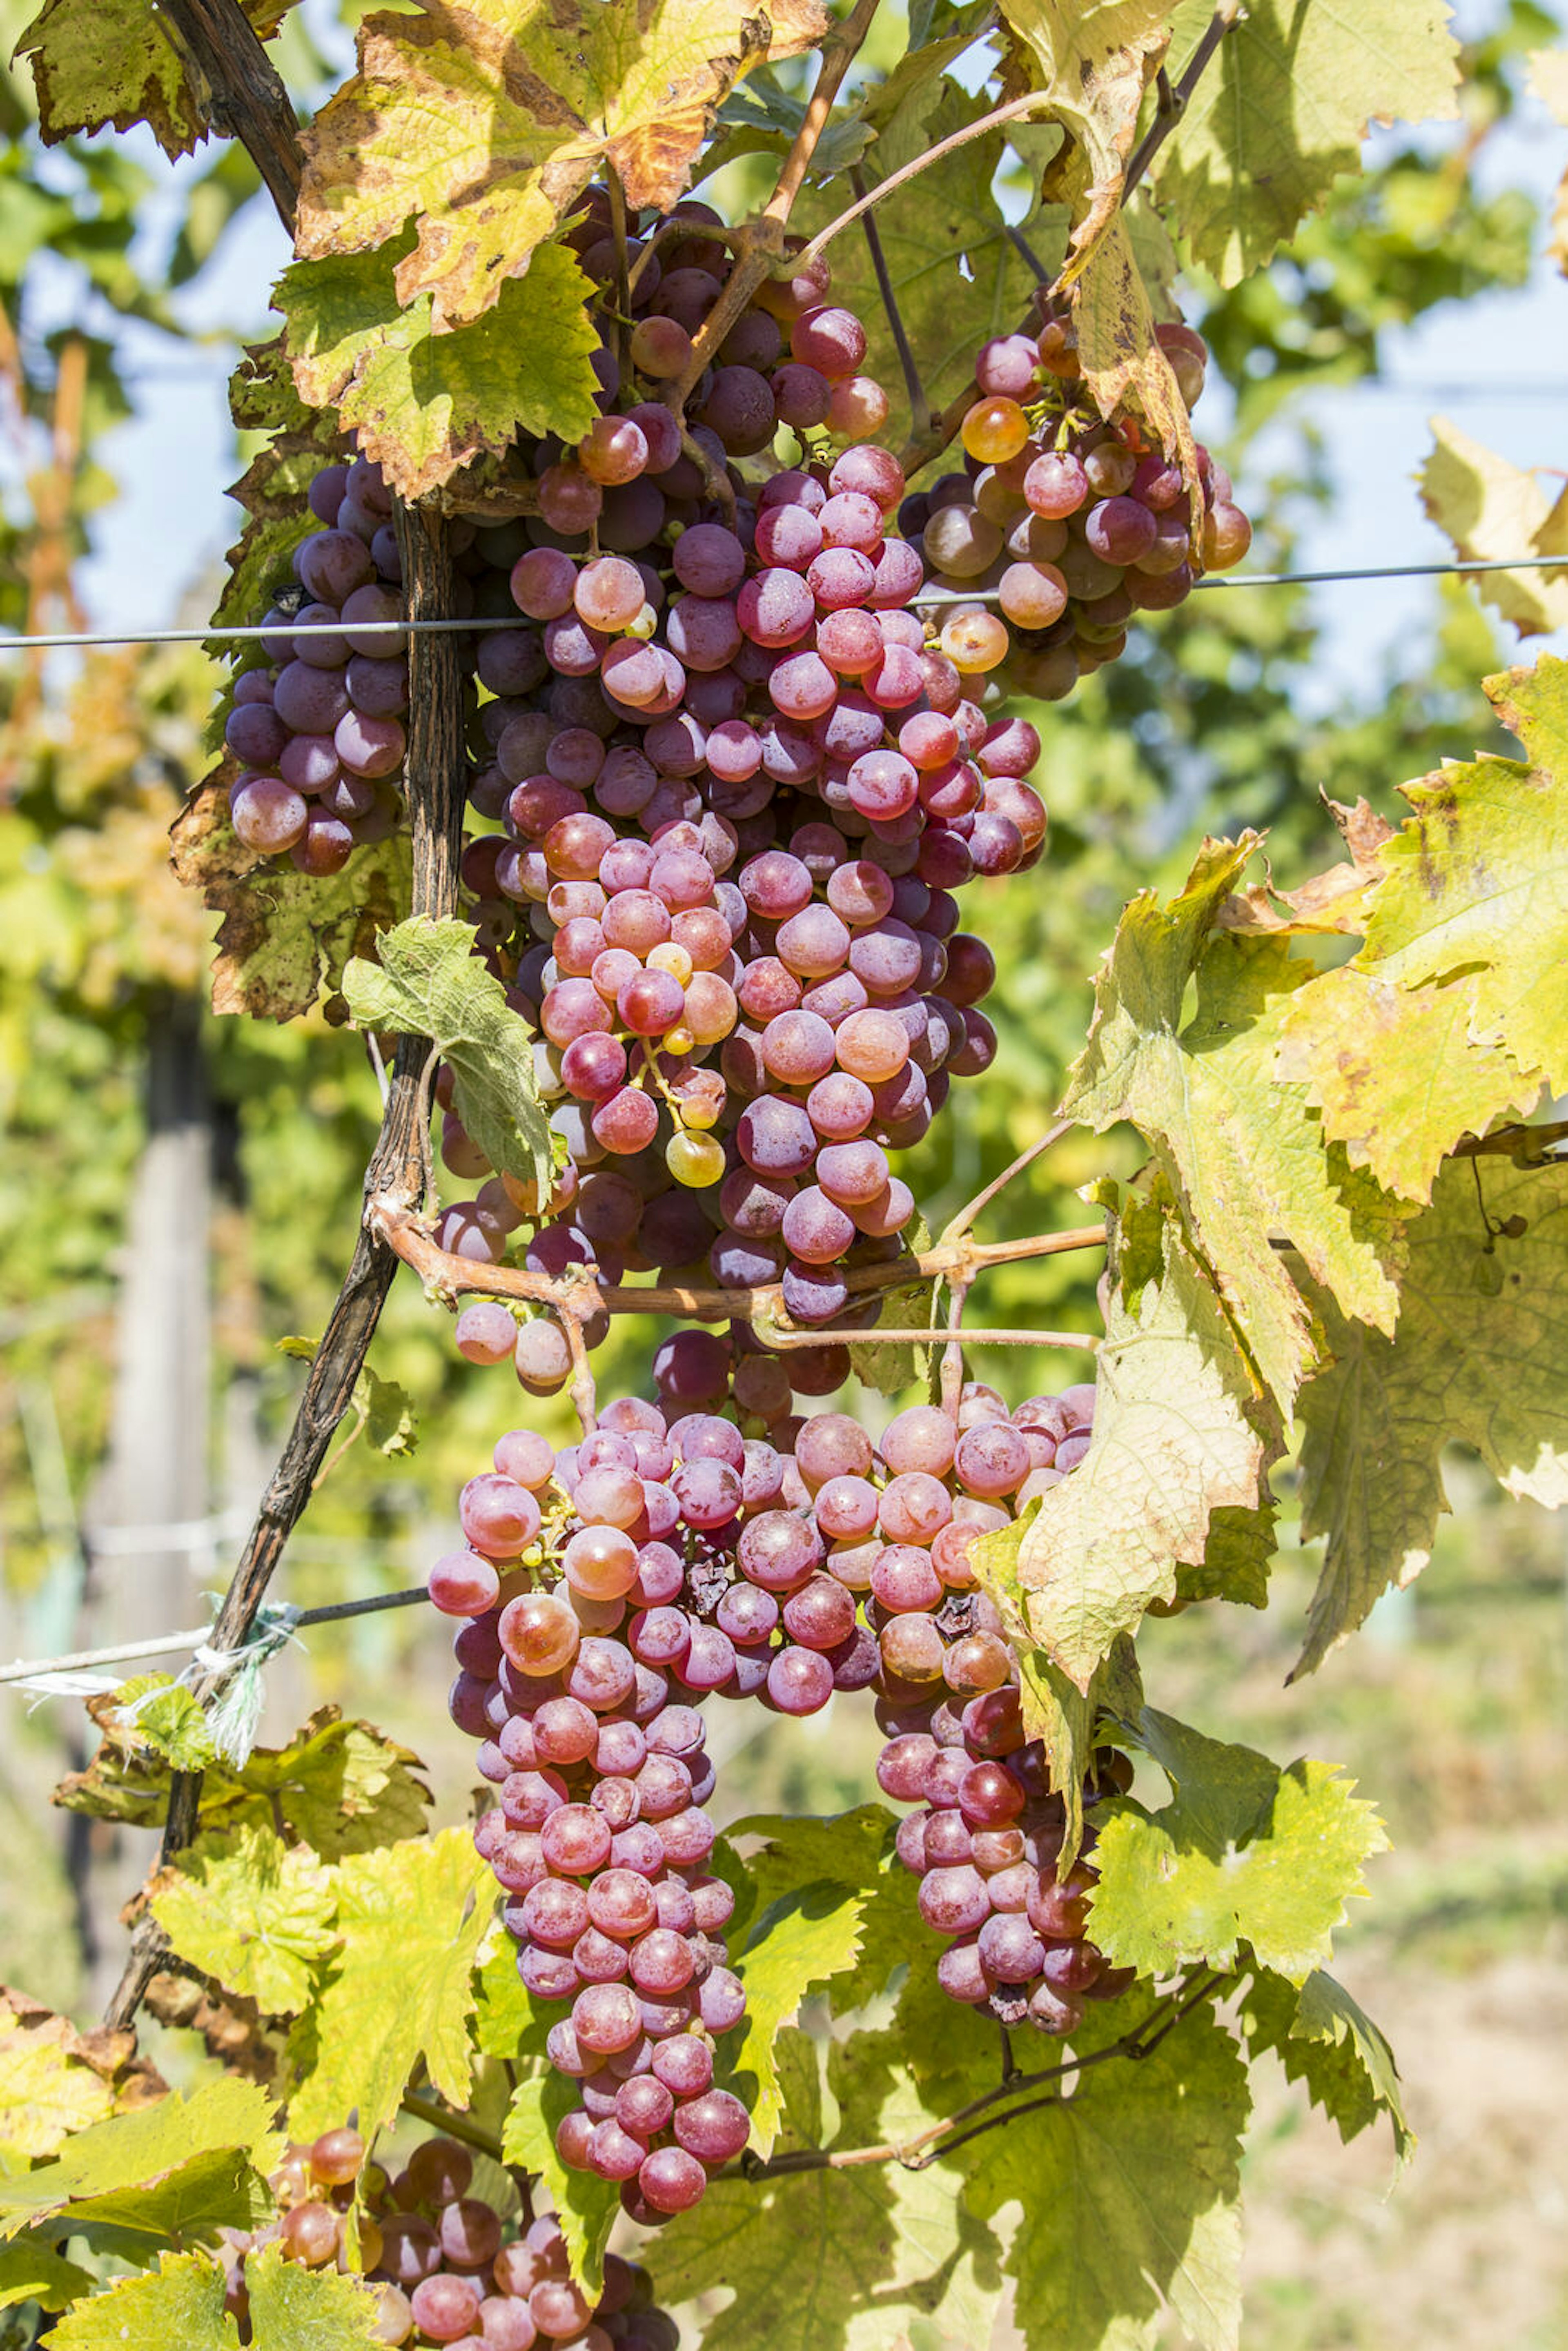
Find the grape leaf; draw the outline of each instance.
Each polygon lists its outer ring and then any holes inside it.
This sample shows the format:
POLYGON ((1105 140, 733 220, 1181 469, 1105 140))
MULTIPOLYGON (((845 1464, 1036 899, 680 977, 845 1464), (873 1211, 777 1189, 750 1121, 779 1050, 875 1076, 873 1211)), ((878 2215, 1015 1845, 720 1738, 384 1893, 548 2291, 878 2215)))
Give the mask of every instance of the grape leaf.
POLYGON ((176 2172, 193 2160, 213 2153, 254 2152, 258 2168, 269 2168, 277 2143, 271 2136, 271 2102, 257 2086, 224 2076, 197 2089, 187 2100, 172 2094, 152 2105, 94 2123, 69 2137, 57 2158, 26 2173, 0 2178, 0 2237, 12 2235, 47 2215, 67 2217, 77 2199, 107 2197, 176 2172))
POLYGON ((1109 418, 1126 404, 1134 409, 1155 435, 1166 455, 1177 465, 1189 493, 1198 482, 1198 459, 1189 415, 1169 360, 1156 339, 1153 304, 1144 280, 1129 222, 1114 214, 1098 234, 1093 251, 1085 258, 1076 289, 1074 309, 1082 373, 1102 415, 1109 418))
POLYGON ((571 251, 544 245, 535 253, 526 281, 505 280, 491 309, 469 324, 436 332, 431 297, 420 296, 399 312, 393 281, 394 256, 408 247, 404 240, 382 251, 298 263, 280 278, 274 299, 286 317, 285 342, 301 393, 317 406, 331 405, 364 455, 379 463, 392 485, 410 500, 429 494, 477 456, 503 452, 520 432, 579 441, 595 419, 598 385, 591 362, 599 340, 588 308, 592 290, 571 251))
POLYGON ((1333 2121, 1347 2144, 1385 2113, 1394 2136, 1397 2163, 1402 2167, 1414 2151, 1415 2140, 1405 2116, 1396 2064, 1385 2037, 1334 1978, 1316 1969, 1300 1987, 1260 1969, 1249 1980, 1239 2010, 1241 2028, 1252 2056, 1270 2050, 1279 2058, 1289 2081, 1304 2083, 1312 2101, 1333 2121))
POLYGON ((1062 277, 1069 283, 1077 278, 1115 223, 1145 90, 1170 45, 1168 0, 1103 0, 1087 8, 1070 0, 1001 0, 1001 16, 1033 59, 1034 78, 1049 100, 1051 116, 1071 133, 1074 150, 1070 161, 1074 223, 1062 277))
POLYGON ((315 2001, 295 2025, 287 2053, 298 2082, 289 2110, 291 2130, 299 2137, 313 2137, 357 2108, 359 2128, 369 2137, 393 2116, 416 2061, 423 2056, 434 2089, 457 2108, 466 2105, 473 2064, 467 2028, 474 2005, 473 1959, 490 1915, 481 1895, 486 1872, 466 1827, 454 1826, 427 1838, 416 1838, 343 1859, 337 1869, 337 1923, 342 1948, 315 2001))
POLYGON ((24 2241, 0 2249, 0 2311, 19 2302, 35 2301, 47 2310, 57 2311, 98 2285, 97 2278, 46 2244, 24 2241))
POLYGON ((1541 1071, 1552 1092, 1568 1092, 1568 1021, 1563 1019, 1563 973, 1568 959, 1568 663, 1544 655, 1534 670, 1518 669, 1485 682, 1500 720, 1524 739, 1528 761, 1490 758, 1448 766, 1402 790, 1416 812, 1381 850, 1384 880, 1369 900, 1365 941, 1356 963, 1407 988, 1469 972, 1475 1004, 1472 1038, 1500 1045, 1524 1071, 1541 1071))
POLYGON ((541 1198, 548 1196, 554 1180, 549 1118, 540 1104, 528 1026, 508 1005, 500 983, 474 953, 474 930, 465 922, 415 917, 381 937, 378 965, 355 960, 343 972, 343 993, 357 1024, 431 1038, 454 1074, 454 1107, 467 1132, 498 1171, 537 1183, 541 1198))
MULTIPOLYGON (((1550 501, 1534 473, 1517 468, 1440 416, 1433 419, 1434 447, 1418 477, 1426 513, 1449 538, 1461 560, 1484 560, 1520 555, 1568 553, 1568 496, 1550 501)), ((1568 626, 1568 570, 1496 571, 1476 575, 1471 583, 1479 596, 1526 637, 1568 626)))
POLYGON ((867 1896, 833 1882, 819 1881, 785 1895, 764 1909, 732 1961, 746 1988, 747 2009, 730 2062, 736 2087, 752 2116, 752 2144, 765 2158, 772 2154, 784 2106, 777 2060, 779 2035, 794 2020, 810 1991, 853 1970, 862 1953, 861 1921, 867 1896))
MULTIPOLYGON (((162 2253, 156 2271, 120 2279, 78 2303, 50 2329, 51 2351, 154 2351, 177 2345, 180 2351, 239 2351, 237 2324, 225 2310, 225 2281, 223 2268, 197 2253, 162 2253)), ((258 2336, 256 2351, 267 2351, 258 2336)))
POLYGON ((1105 1335, 1097 1358, 1097 1411, 1089 1451, 1071 1475, 1047 1492, 1024 1532, 1018 1557, 1017 1579, 1029 1635, 1083 1693, 1119 1635, 1134 1632, 1151 1602, 1175 1597, 1178 1567, 1204 1563, 1217 1512, 1255 1513, 1267 1507, 1266 1472, 1280 1446, 1263 1435, 1268 1411, 1205 1269, 1188 1249, 1171 1207, 1157 1191, 1150 1203, 1129 1197, 1115 1241, 1105 1335), (1134 1253, 1157 1238, 1158 1269, 1129 1297, 1119 1276, 1125 1232, 1134 1253))
POLYGON ((1297 1675, 1311 1669, 1362 1621, 1388 1583, 1409 1583, 1426 1563, 1445 1499, 1440 1458, 1452 1439, 1472 1445, 1509 1493, 1558 1508, 1568 1502, 1568 1364, 1561 1337, 1568 1303, 1568 1168, 1517 1169, 1495 1160, 1448 1164, 1435 1184, 1432 1205, 1410 1228, 1401 1318, 1393 1339, 1342 1319, 1325 1295, 1317 1298, 1332 1362, 1301 1395, 1302 1541, 1326 1535, 1326 1551, 1297 1675), (1518 1239, 1489 1234, 1477 1199, 1478 1169, 1487 1215, 1496 1226, 1521 1217, 1527 1228, 1518 1239))
POLYGON ((74 2199, 63 2210, 38 2222, 40 2232, 80 2238, 96 2252, 143 2265, 166 2245, 181 2251, 193 2244, 216 2244, 225 2230, 250 2231, 274 2218, 276 2207, 272 2193, 242 2148, 210 2148, 152 2181, 74 2199))
MULTIPOLYGON (((1162 208, 1177 223, 1194 258, 1228 287, 1265 265, 1305 215, 1322 204, 1337 177, 1358 169, 1361 142, 1372 120, 1419 121, 1455 116, 1458 50, 1442 0, 1250 0, 1199 80, 1181 120, 1150 167, 1162 208)), ((1211 0, 1180 0, 1167 66, 1177 80, 1213 16, 1211 0)))
POLYGON ((112 2114, 118 2105, 145 2104, 162 2093, 162 2080, 148 2067, 133 2067, 134 2034, 101 2028, 83 2036, 68 2021, 10 1987, 0 1986, 0 2161, 8 2167, 52 2155, 69 2137, 112 2114))
POLYGON ((1308 1100, 1322 1112, 1324 1134, 1344 1144, 1351 1165, 1366 1167, 1381 1186, 1404 1197, 1428 1203, 1437 1170, 1461 1135, 1484 1134, 1494 1119, 1510 1111, 1527 1113, 1540 1093, 1540 1080, 1525 1076, 1499 1047, 1472 1040, 1477 1024, 1475 985, 1462 978, 1442 987, 1407 987, 1390 985, 1377 972, 1352 964, 1324 974, 1298 990, 1284 1013, 1277 1070, 1281 1080, 1304 1083, 1308 1100))
POLYGON ((590 11, 577 0, 419 1, 419 15, 371 14, 359 32, 358 73, 336 93, 303 136, 307 160, 298 208, 298 249, 308 259, 380 246, 416 218, 419 242, 397 267, 397 298, 404 306, 431 292, 436 334, 476 318, 495 303, 507 277, 519 277, 595 171, 607 162, 619 174, 630 207, 668 209, 688 183, 693 162, 719 104, 752 64, 810 49, 827 28, 819 0, 772 0, 768 13, 747 13, 740 0, 601 0, 590 11))
POLYGON ((1124 1734, 1157 1761, 1174 1788, 1173 1801, 1154 1813, 1128 1797, 1096 1813, 1098 1883, 1093 1898, 1090 1935, 1116 1964, 1135 1966, 1143 1976, 1161 1977, 1199 1961, 1226 1971, 1235 1967, 1239 1946, 1249 1945, 1261 1963, 1300 1985, 1332 1951, 1332 1929, 1344 1921, 1346 1898, 1364 1892, 1361 1864, 1388 1844, 1375 1811, 1328 1765, 1303 1759, 1282 1770, 1247 1747, 1220 1743, 1146 1708, 1124 1734))
POLYGON ((254 1750, 241 1776, 242 1786, 260 1792, 282 1813, 289 1831, 329 1862, 418 1836, 424 1827, 431 1791, 413 1774, 423 1768, 417 1755, 370 1723, 342 1717, 335 1705, 319 1708, 287 1748, 254 1750))
MULTIPOLYGON (((99 0, 87 11, 72 0, 47 0, 16 43, 16 56, 30 56, 38 102, 40 135, 47 145, 110 125, 122 132, 145 120, 171 160, 192 152, 210 128, 205 114, 192 89, 181 53, 162 19, 142 0, 99 0)), ((276 30, 292 0, 244 0, 247 14, 264 39, 276 30)))
MULTIPOLYGON (((988 2339, 995 2312, 994 2269, 984 2234, 960 2206, 951 2177, 936 2167, 914 2173, 890 2164, 816 2169, 753 2181, 721 2177, 712 2181, 701 2203, 664 2228, 640 2251, 664 2306, 702 2296, 702 2351, 884 2351, 915 2313, 930 2316, 941 2336, 977 2347, 988 2339), (716 2289, 730 2297, 716 2314, 716 2289)), ((908 2076, 887 2062, 886 2036, 858 2033, 833 2059, 842 2121, 832 2145, 842 2147, 904 2137, 931 2120, 908 2076)), ((786 2032, 779 2062, 787 2091, 788 2137, 792 2146, 814 2146, 821 2129, 816 2049, 802 2032, 786 2032)))
MULTIPOLYGON (((971 140, 878 204, 876 216, 891 282, 911 345, 918 356, 925 395, 933 411, 956 396, 970 378, 976 347, 989 337, 1014 330, 1036 287, 1035 274, 1010 240, 990 190, 1004 148, 999 131, 971 140)), ((853 309, 866 326, 869 340, 865 371, 891 388, 904 377, 864 240, 846 235, 831 246, 834 298, 853 309)), ((915 154, 981 117, 989 103, 949 81, 939 85, 939 101, 923 116, 912 105, 907 121, 897 124, 915 154)), ((809 235, 822 227, 844 208, 841 188, 805 190, 791 217, 809 235)), ((868 182, 890 172, 904 161, 893 122, 868 159, 868 182)), ((921 432, 928 421, 923 414, 911 422, 921 432)), ((1032 214, 1019 225, 1027 235, 1032 214)))
POLYGON ((1349 808, 1323 795, 1323 803, 1350 852, 1347 860, 1310 879, 1294 891, 1281 891, 1272 878, 1228 896, 1219 912, 1218 926, 1241 935, 1363 934, 1369 892, 1382 877, 1378 853, 1395 829, 1363 799, 1349 808))
POLYGON ((138 1740, 176 1769, 203 1771, 219 1759, 206 1715, 192 1691, 165 1674, 147 1674, 125 1682, 114 1694, 116 1709, 133 1728, 138 1740))
POLYGON ((212 999, 214 1011, 286 1020, 308 1011, 321 994, 336 991, 346 961, 372 953, 379 935, 401 920, 410 901, 410 847, 404 832, 355 851, 341 872, 331 877, 310 876, 258 857, 238 841, 228 818, 228 789, 238 770, 225 762, 190 799, 171 830, 173 868, 180 881, 203 892, 205 905, 225 916, 217 935, 212 999))
MULTIPOLYGON (((514 2092, 502 2132, 503 2159, 542 2178, 559 2220, 572 2275, 595 2301, 602 2288, 603 2257, 611 2230, 621 2210, 618 2185, 564 2165, 555 2147, 556 2133, 564 2116, 580 2104, 576 2083, 556 2071, 545 2052, 551 2014, 522 1994, 528 2016, 521 2035, 504 2054, 527 2069, 514 2092)), ((497 1970, 504 1960, 515 1976, 515 1955, 508 1943, 503 1941, 492 1964, 497 1970)), ((513 2001, 508 1991, 505 2006, 509 2011, 513 2001)))
POLYGON ((256 2351, 356 2351, 356 2346, 374 2346, 385 2339, 377 2329, 380 2295, 359 2278, 328 2270, 311 2270, 284 2258, 280 2246, 270 2244, 246 2254, 245 2265, 251 2340, 256 2351))
MULTIPOLYGON (((1010 2210, 1019 2214, 1002 2264, 1014 2283, 1014 2315, 1029 2351, 1145 2351, 1168 2339, 1166 2309, 1205 2351, 1234 2351, 1240 2320, 1239 2158, 1249 2101, 1245 2067, 1232 2035, 1201 2007, 1136 2064, 1109 2062, 1081 2074, 1071 2097, 974 2139, 952 2159, 965 2174, 962 2200, 991 2230, 1010 2210)), ((1127 2023, 1118 2003, 1090 2010, 1071 2048, 1081 2059, 1120 2036, 1127 2023)))
POLYGON ((1389 1330, 1397 1311, 1398 1233, 1405 1210, 1324 1141, 1302 1090, 1282 1088, 1273 1078, 1279 1023, 1291 993, 1313 975, 1306 959, 1291 960, 1286 940, 1243 938, 1212 930, 1229 888, 1258 842, 1251 833, 1235 843, 1205 841, 1183 891, 1164 908, 1151 891, 1139 893, 1124 913, 1096 983, 1096 1008, 1087 1047, 1071 1070, 1063 1112, 1103 1132, 1124 1118, 1147 1136, 1266 1385, 1287 1407, 1317 1353, 1310 1313, 1270 1237, 1285 1232, 1347 1312, 1389 1330), (1187 985, 1197 975, 1197 1009, 1186 1028, 1180 1027, 1187 985))
POLYGON ((310 1999, 314 1966, 336 1940, 332 1922, 337 1899, 329 1872, 308 1847, 290 1847, 268 1826, 243 1825, 203 1834, 152 1882, 151 1907, 176 1954, 237 1996, 253 1999, 266 2015, 296 2014, 310 1999))

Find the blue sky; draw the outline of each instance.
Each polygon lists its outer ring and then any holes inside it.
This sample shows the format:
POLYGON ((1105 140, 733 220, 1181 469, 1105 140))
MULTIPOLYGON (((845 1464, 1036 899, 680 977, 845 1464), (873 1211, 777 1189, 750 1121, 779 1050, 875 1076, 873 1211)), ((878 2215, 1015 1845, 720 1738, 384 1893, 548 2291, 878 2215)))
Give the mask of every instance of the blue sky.
MULTIPOLYGON (((1439 410, 1467 432, 1520 465, 1563 463, 1562 386, 1568 379, 1568 284, 1542 258, 1527 287, 1447 307, 1385 338, 1384 381, 1312 394, 1312 415, 1330 449, 1335 495, 1331 510, 1308 517, 1299 549, 1302 569, 1323 569, 1440 559, 1449 550, 1422 513, 1414 478, 1429 441, 1426 420, 1439 410)), ((267 291, 288 256, 285 239, 269 206, 257 201, 232 231, 219 263, 178 299, 187 327, 214 340, 183 347, 134 326, 125 339, 141 413, 103 444, 103 460, 123 486, 120 499, 99 518, 96 551, 81 569, 80 587, 94 625, 143 627, 204 616, 214 568, 237 531, 239 511, 223 494, 235 469, 225 390, 233 350, 225 330, 267 331, 267 291)), ((1317 690, 1324 700, 1417 658, 1436 583, 1418 580, 1335 585, 1314 590, 1325 635, 1317 690)), ((1490 183, 1522 183, 1546 204, 1568 158, 1568 135, 1530 98, 1488 145, 1480 165, 1490 183)), ((1248 470, 1260 480, 1287 447, 1282 429, 1260 435, 1248 470)), ((146 245, 156 255, 168 235, 168 198, 150 206, 146 245)), ((69 306, 69 288, 44 279, 45 301, 69 306)), ((172 174, 149 141, 148 168, 167 185, 172 174)), ((1464 8, 1464 18, 1489 20, 1490 7, 1464 8)), ((1567 638, 1546 641, 1568 653, 1567 638)))

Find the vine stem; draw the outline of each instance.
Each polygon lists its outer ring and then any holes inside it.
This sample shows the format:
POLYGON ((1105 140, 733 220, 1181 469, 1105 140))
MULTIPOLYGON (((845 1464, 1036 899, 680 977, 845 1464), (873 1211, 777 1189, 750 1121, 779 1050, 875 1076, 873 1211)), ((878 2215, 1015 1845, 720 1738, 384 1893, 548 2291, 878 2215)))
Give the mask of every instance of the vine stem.
POLYGON ((683 418, 685 401, 728 333, 784 252, 784 231, 842 82, 868 33, 881 0, 857 0, 852 14, 822 47, 821 67, 812 95, 773 193, 752 227, 736 236, 733 266, 717 301, 694 339, 692 355, 685 372, 664 391, 664 403, 683 418))
POLYGON ((1198 81, 1225 37, 1240 19, 1243 12, 1239 0, 1220 0, 1177 83, 1173 88, 1163 68, 1158 74, 1156 116, 1129 161, 1124 178, 1121 201, 1124 204, 1143 177, 1155 155, 1180 122, 1198 81))
POLYGON ((1049 92, 1035 89, 1003 104, 943 139, 885 178, 821 229, 795 257, 795 267, 802 271, 846 228, 900 187, 967 144, 984 136, 1001 124, 1036 111, 1049 101, 1049 92))
MULTIPOLYGON (((551 1308, 568 1317, 602 1311, 673 1314, 693 1319, 780 1322, 785 1344, 818 1344, 835 1334, 830 1326, 814 1326, 797 1334, 790 1331, 779 1284, 747 1290, 708 1289, 669 1284, 643 1287, 600 1283, 587 1268, 559 1278, 517 1268, 478 1264, 439 1249, 426 1222, 413 1211, 405 1197, 392 1192, 369 1201, 366 1221, 392 1252, 420 1275, 428 1288, 448 1301, 462 1294, 510 1298, 551 1308)), ((962 1238, 886 1263, 851 1268, 843 1275, 847 1290, 858 1296, 929 1278, 969 1281, 989 1266, 1105 1245, 1103 1222, 1060 1232, 984 1244, 962 1238)), ((1077 1346, 1094 1343, 1082 1333, 1050 1333, 1041 1343, 1077 1346)))
POLYGON ((1068 1117, 1058 1121, 1046 1134, 1025 1149, 960 1210, 946 1228, 941 1238, 944 1242, 956 1242, 967 1235, 984 1210, 1019 1175, 1042 1156, 1079 1123, 1076 1120, 1068 1117))
MULTIPOLYGON (((247 1637, 294 1527, 301 1518, 363 1364, 400 1259, 367 1216, 276 1467, 208 1638, 214 1651, 233 1651, 247 1637)), ((413 858, 412 912, 443 919, 455 912, 467 777, 459 640, 443 632, 421 632, 410 637, 410 715, 406 778, 413 858)), ((197 59, 204 106, 214 122, 239 138, 254 159, 290 233, 303 163, 291 103, 238 0, 172 0, 167 10, 197 59)), ((390 1196, 414 1203, 425 1195, 429 1155, 426 1076, 431 1049, 424 1039, 400 1038, 379 1132, 363 1180, 366 1202, 390 1196)), ((438 512, 393 501, 409 618, 444 618, 455 610, 457 580, 448 524, 438 512)), ((125 1968, 106 2011, 105 2022, 116 2030, 129 2025, 167 1950, 162 1932, 149 1911, 135 1928, 125 1968)), ((202 1774, 177 1771, 172 1777, 160 1857, 167 1865, 198 1832, 202 1774)), ((212 1685, 202 1681, 194 1691, 203 1699, 212 1685)))

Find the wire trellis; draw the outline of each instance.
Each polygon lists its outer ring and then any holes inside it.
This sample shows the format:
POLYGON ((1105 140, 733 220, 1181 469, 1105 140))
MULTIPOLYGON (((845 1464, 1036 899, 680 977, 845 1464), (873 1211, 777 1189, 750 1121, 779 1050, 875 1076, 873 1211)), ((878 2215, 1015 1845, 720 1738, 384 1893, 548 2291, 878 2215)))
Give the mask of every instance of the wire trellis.
MULTIPOLYGON (((245 643, 286 636, 290 639, 342 635, 345 624, 340 622, 296 624, 279 621, 256 625, 0 635, 0 653, 106 647, 129 644, 245 643)), ((1512 558, 1291 572, 1207 574, 1194 583, 1196 590, 1258 588, 1385 580, 1389 579, 1473 575, 1528 569, 1568 571, 1568 556, 1531 554, 1512 558)), ((397 639, 412 633, 467 632, 527 626, 526 615, 353 622, 352 634, 397 639)), ((915 604, 995 601, 998 590, 938 590, 914 597, 915 604)))

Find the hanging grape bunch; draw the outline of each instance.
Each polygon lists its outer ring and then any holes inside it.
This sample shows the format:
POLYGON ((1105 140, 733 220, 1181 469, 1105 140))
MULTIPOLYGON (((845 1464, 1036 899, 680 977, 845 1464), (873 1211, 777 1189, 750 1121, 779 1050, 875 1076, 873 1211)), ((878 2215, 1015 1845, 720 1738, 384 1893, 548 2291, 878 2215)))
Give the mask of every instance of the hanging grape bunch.
MULTIPOLYGON (((1069 316, 1047 303, 1038 338, 1019 332, 991 340, 977 355, 975 381, 982 396, 967 411, 959 432, 967 465, 904 502, 899 526, 920 543, 932 573, 958 591, 967 583, 993 590, 1002 620, 981 603, 958 603, 942 627, 940 649, 966 674, 1000 672, 1008 688, 1051 701, 1062 699, 1082 676, 1122 655, 1134 615, 1173 609, 1191 592, 1199 570, 1228 570, 1247 554, 1252 533, 1224 468, 1199 444, 1197 496, 1193 501, 1178 466, 1148 444, 1137 416, 1103 420, 1079 377, 1077 338, 1069 316)), ((1178 323, 1155 329, 1186 406, 1194 407, 1203 389, 1208 352, 1199 334, 1178 323)))
MULTIPOLYGON (((847 1413, 779 1421, 760 1439, 723 1414, 626 1398, 608 1405, 580 1442, 557 1450, 534 1431, 511 1431, 461 1496, 466 1551, 439 1561, 429 1577, 436 1607, 461 1618, 450 1710, 497 1796, 475 1832, 502 1892, 521 1978, 535 2001, 564 2011, 549 2032, 550 2060, 580 2088, 556 2137, 563 2162, 622 2184, 626 2210, 649 2225, 700 2201, 709 2172, 738 2156, 748 2136, 745 2106, 714 2081, 716 2052, 745 2013, 745 1993, 722 1938, 735 1897, 710 1866, 715 1839, 703 1706, 710 1696, 756 1699, 782 1716, 815 1714, 833 1695, 872 1688, 888 1744, 878 1772, 884 1793, 925 1806, 900 1829, 899 1857, 922 1877, 921 1916, 948 1944, 936 1973, 954 1998, 1060 2036, 1081 2022, 1084 1997, 1115 1998, 1131 1978, 1106 1969, 1084 1935, 1086 1872, 1056 1881, 1066 1817, 1038 1742, 1025 1739, 1013 1654, 971 1562, 972 1550, 1073 1470, 1090 1443, 1093 1389, 1031 1398, 1011 1414, 993 1389, 972 1383, 951 1413, 917 1405, 894 1418, 878 1446, 847 1413)), ((1124 1785, 1124 1760, 1100 1756, 1089 1800, 1124 1785)))
POLYGON ((368 2158, 364 2138, 351 2126, 324 2132, 310 2145, 291 2145, 270 2181, 280 2217, 253 2233, 223 2231, 230 2314, 244 2326, 249 2311, 243 2265, 246 2252, 276 2241, 285 2259, 306 2267, 362 2271, 376 2294, 373 2342, 416 2351, 453 2344, 486 2351, 677 2351, 680 2332, 665 2313, 653 2306, 649 2279, 638 2264, 607 2254, 602 2291, 595 2304, 572 2280, 561 2229, 551 2214, 532 2221, 510 2239, 495 2207, 469 2194, 475 2167, 467 2147, 447 2137, 424 2140, 395 2176, 368 2158), (350 2261, 346 2218, 356 2203, 357 2262, 350 2261))

